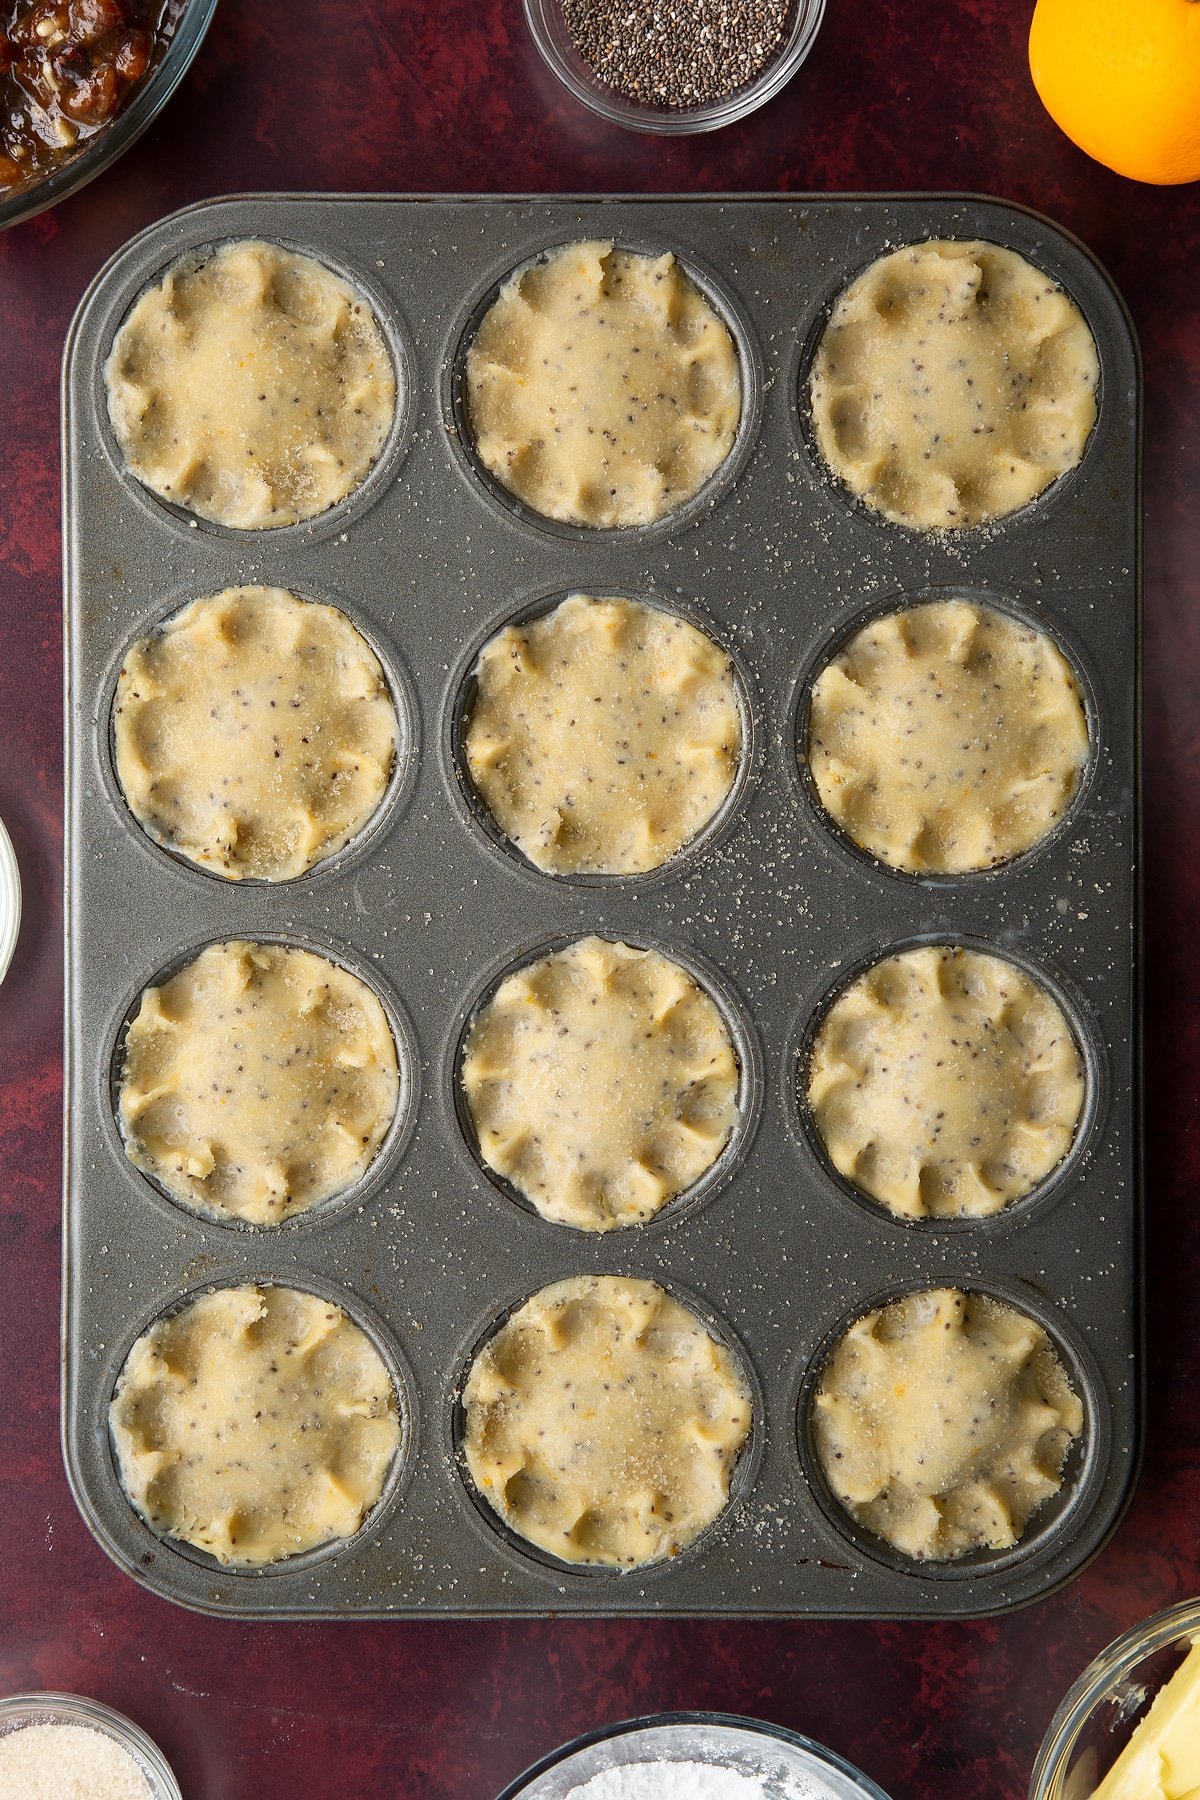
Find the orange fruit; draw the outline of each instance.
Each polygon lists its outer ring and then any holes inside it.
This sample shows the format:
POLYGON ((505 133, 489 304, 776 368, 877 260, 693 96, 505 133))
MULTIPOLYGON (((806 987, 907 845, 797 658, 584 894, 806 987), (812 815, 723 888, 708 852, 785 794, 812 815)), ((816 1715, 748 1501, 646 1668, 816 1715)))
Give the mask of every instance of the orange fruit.
POLYGON ((1087 154, 1123 175, 1141 181, 1165 185, 1200 180, 1200 0, 1037 0, 1029 38, 1030 69, 1037 92, 1054 121, 1087 154))

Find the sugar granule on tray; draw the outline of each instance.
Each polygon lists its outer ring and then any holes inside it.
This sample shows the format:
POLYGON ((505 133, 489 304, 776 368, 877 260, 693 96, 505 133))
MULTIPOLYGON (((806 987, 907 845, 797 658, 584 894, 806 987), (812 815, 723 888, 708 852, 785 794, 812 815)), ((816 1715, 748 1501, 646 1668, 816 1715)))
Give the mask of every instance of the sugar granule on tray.
POLYGON ((658 1760, 608 1769, 568 1792, 567 1800, 828 1800, 829 1789, 792 1776, 771 1779, 770 1786, 761 1775, 748 1775, 729 1768, 694 1762, 670 1762, 658 1760))
POLYGON ((152 1786, 131 1754, 105 1733, 88 1725, 41 1723, 16 1727, 0 1736, 0 1800, 154 1800, 152 1786))

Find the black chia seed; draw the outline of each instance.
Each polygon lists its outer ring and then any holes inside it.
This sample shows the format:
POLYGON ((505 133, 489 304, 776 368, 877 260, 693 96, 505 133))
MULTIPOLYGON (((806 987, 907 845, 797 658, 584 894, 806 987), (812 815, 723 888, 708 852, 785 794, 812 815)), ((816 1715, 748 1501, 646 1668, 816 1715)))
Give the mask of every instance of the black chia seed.
POLYGON ((775 56, 790 21, 793 0, 562 0, 563 18, 576 50, 602 84, 644 104, 681 110, 713 102, 736 93, 755 79, 775 56))

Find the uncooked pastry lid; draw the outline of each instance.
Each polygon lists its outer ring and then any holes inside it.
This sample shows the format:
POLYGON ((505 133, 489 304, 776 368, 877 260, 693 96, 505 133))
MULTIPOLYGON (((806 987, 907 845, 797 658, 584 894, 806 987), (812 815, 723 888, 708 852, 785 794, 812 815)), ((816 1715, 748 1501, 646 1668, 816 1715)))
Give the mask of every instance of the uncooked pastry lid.
POLYGON ((2 819, 0 819, 0 981, 4 980, 14 952, 19 932, 21 913, 21 885, 19 869, 13 845, 2 819))

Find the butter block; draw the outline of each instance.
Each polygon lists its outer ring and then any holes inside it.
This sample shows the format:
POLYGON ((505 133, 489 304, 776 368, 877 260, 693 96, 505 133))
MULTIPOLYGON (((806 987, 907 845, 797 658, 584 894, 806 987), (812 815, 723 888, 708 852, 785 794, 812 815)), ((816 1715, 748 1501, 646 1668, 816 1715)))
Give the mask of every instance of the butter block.
POLYGON ((1200 1800, 1200 1643, 1194 1643, 1186 1659, 1155 1699, 1106 1777, 1094 1791, 1090 1800, 1200 1800))

